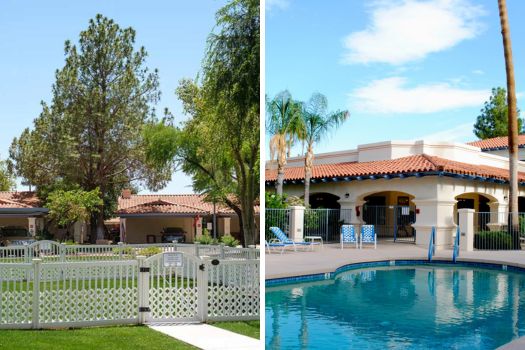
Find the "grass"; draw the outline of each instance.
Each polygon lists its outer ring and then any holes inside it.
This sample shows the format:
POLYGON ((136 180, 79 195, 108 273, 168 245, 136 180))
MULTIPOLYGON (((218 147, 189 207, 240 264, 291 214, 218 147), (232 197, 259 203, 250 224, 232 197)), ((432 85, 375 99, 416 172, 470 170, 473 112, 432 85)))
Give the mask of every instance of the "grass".
MULTIPOLYGON (((127 350, 131 349, 142 350, 168 350, 177 349, 184 350, 197 348, 150 329, 145 326, 120 326, 118 327, 100 327, 76 329, 42 330, 0 330, 0 349, 19 350, 33 349, 44 350, 89 350, 93 349, 102 350, 127 350)), ((260 321, 240 321, 238 322, 216 322, 211 325, 260 340, 260 321)))
POLYGON ((124 326, 120 327, 90 328, 62 330, 0 330, 0 349, 19 350, 28 350, 32 349, 45 350, 85 350, 89 349, 106 350, 128 350, 132 349, 141 350, 149 350, 196 349, 195 347, 150 329, 145 326, 124 326))
POLYGON ((211 323, 211 325, 220 328, 224 329, 240 334, 248 336, 253 338, 260 339, 260 321, 248 321, 226 322, 221 322, 211 323))

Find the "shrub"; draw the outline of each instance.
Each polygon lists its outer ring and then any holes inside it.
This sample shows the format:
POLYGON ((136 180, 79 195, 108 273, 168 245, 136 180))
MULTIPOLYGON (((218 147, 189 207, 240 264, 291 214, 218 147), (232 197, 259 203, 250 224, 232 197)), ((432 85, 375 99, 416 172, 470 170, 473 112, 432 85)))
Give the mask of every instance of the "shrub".
POLYGON ((474 248, 482 250, 508 250, 512 249, 512 236, 508 232, 504 231, 482 231, 474 235, 474 248))
POLYGON ((139 255, 148 256, 146 257, 152 256, 158 254, 162 252, 162 249, 159 247, 148 247, 140 250, 138 255, 139 255))
POLYGON ((120 255, 118 254, 122 253, 122 255, 133 255, 133 248, 131 247, 120 247, 118 248, 113 248, 112 251, 115 255, 120 255))
POLYGON ((220 242, 224 244, 226 246, 232 247, 236 247, 240 242, 232 236, 228 235, 226 235, 221 237, 220 242))
POLYGON ((218 243, 217 239, 212 238, 209 233, 205 228, 203 231, 203 235, 200 237, 196 238, 196 240, 195 241, 201 244, 206 245, 214 244, 218 244, 218 243))

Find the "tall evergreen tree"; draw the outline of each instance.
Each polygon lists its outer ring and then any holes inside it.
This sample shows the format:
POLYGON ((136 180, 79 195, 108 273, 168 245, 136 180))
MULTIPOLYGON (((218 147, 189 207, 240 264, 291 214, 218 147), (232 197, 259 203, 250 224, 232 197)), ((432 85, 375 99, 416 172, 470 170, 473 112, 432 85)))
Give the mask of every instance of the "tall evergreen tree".
POLYGON ((34 128, 24 130, 20 137, 13 140, 10 153, 17 174, 39 189, 53 186, 57 181, 65 185, 77 185, 84 190, 89 191, 99 188, 104 202, 91 218, 92 239, 104 237, 104 218, 114 211, 117 197, 122 189, 134 183, 143 184, 154 190, 166 183, 170 175, 169 167, 159 167, 146 161, 141 130, 147 124, 155 121, 153 104, 159 99, 157 71, 150 71, 145 65, 147 54, 143 47, 135 48, 135 30, 128 28, 122 29, 114 21, 99 14, 89 22, 88 28, 80 33, 78 46, 69 41, 65 42, 65 66, 55 72, 56 80, 52 89, 53 96, 50 105, 42 102, 42 113, 34 122, 34 128))

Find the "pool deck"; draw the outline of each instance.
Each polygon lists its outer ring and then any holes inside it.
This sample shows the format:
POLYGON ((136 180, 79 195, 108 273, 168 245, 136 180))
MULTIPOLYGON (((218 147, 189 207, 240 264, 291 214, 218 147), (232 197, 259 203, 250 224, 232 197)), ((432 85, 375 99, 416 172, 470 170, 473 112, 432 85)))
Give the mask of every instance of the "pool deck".
MULTIPOLYGON (((265 279, 271 279, 289 277, 331 272, 344 265, 355 263, 390 260, 427 260, 428 250, 410 243, 396 243, 389 241, 379 241, 376 250, 369 246, 358 249, 346 245, 342 251, 339 244, 325 244, 323 248, 317 246, 314 251, 296 251, 286 250, 282 255, 272 250, 272 254, 265 253, 265 279)), ((474 251, 472 252, 460 252, 457 261, 468 261, 511 265, 525 268, 525 251, 474 251)), ((435 260, 452 260, 452 249, 436 251, 435 260)))

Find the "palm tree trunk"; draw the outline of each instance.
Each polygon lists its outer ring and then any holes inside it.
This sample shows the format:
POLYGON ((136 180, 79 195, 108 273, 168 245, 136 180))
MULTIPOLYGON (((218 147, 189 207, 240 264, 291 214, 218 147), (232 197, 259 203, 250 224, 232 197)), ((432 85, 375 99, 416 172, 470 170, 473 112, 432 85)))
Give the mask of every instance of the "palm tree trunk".
POLYGON ((307 151, 305 157, 305 184, 304 199, 305 207, 309 207, 310 186, 310 182, 312 173, 313 159, 313 144, 309 143, 307 149, 307 151))
POLYGON ((512 54, 512 49, 506 2, 506 0, 498 0, 501 29, 503 40, 504 53, 506 70, 507 83, 508 115, 508 133, 509 155, 509 181, 510 185, 509 194, 509 203, 510 225, 513 235, 514 249, 519 248, 519 237, 518 226, 519 222, 518 215, 518 135, 517 106, 515 88, 514 68, 512 54))
POLYGON ((286 135, 278 135, 277 138, 276 150, 277 152, 277 178, 276 189, 277 195, 282 196, 283 190, 283 184, 285 175, 284 170, 286 163, 286 152, 287 148, 286 135))

